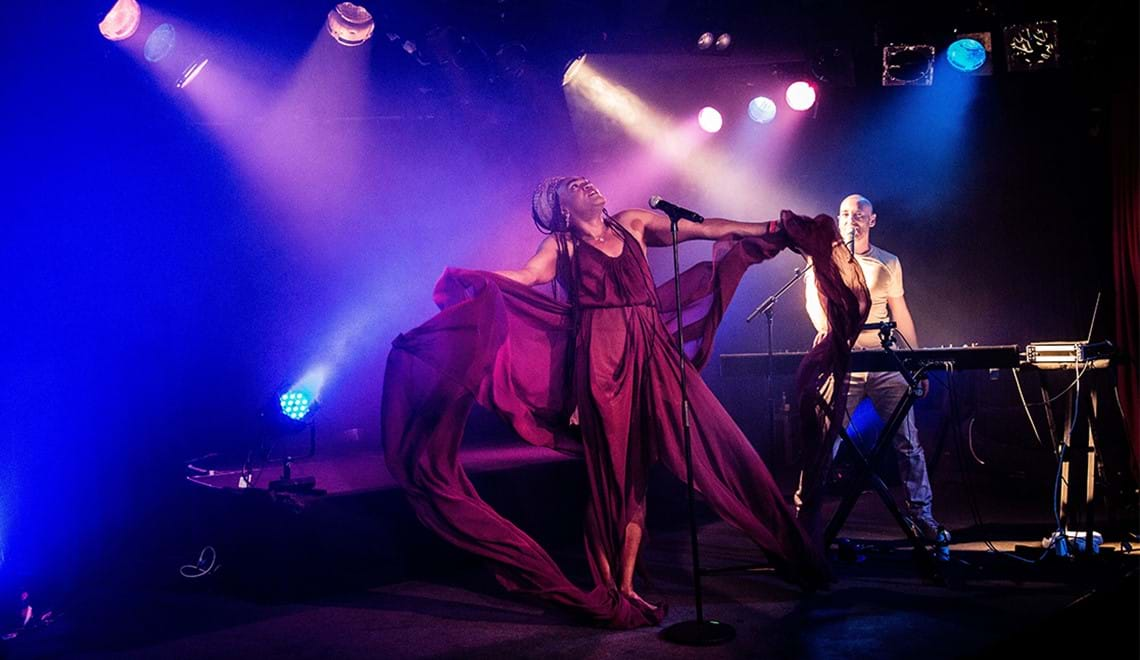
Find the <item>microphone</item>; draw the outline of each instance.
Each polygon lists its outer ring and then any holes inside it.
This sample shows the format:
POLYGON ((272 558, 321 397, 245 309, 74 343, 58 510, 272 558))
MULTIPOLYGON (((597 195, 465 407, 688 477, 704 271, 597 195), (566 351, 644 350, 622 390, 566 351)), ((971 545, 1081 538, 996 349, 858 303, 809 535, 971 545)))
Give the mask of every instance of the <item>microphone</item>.
POLYGON ((664 212, 674 220, 681 219, 686 219, 696 223, 703 223, 705 219, 702 215, 688 209, 673 204, 662 199, 660 196, 654 195, 649 200, 649 206, 654 209, 664 212))
POLYGON ((848 229, 847 234, 843 237, 844 241, 852 255, 855 255, 855 232, 854 225, 851 225, 848 229))

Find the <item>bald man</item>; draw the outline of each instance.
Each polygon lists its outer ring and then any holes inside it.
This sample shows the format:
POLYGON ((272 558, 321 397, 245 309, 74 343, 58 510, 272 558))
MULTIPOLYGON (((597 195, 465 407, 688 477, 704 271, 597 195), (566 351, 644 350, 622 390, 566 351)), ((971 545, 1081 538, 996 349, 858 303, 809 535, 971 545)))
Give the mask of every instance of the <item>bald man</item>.
MULTIPOLYGON (((867 324, 894 321, 898 335, 903 339, 903 348, 919 347, 915 326, 904 296, 902 269, 898 257, 872 244, 869 236, 877 221, 871 201, 861 195, 849 195, 842 201, 838 216, 840 234, 848 244, 853 240, 855 256, 864 274, 871 298, 871 305, 867 324)), ((918 441, 912 408, 893 439, 906 498, 908 512, 920 535, 930 542, 945 546, 949 543, 949 534, 932 516, 932 494, 923 449, 918 441)), ((849 424, 853 413, 864 399, 869 399, 880 417, 886 421, 909 387, 898 372, 856 372, 850 374, 846 418, 849 424)), ((814 278, 810 270, 805 277, 806 291, 806 309, 817 331, 817 341, 827 332, 827 319, 820 305, 814 278)), ((855 349, 878 348, 881 344, 876 330, 864 330, 855 342, 855 349)), ((795 498, 797 509, 801 506, 803 499, 803 477, 795 498)))

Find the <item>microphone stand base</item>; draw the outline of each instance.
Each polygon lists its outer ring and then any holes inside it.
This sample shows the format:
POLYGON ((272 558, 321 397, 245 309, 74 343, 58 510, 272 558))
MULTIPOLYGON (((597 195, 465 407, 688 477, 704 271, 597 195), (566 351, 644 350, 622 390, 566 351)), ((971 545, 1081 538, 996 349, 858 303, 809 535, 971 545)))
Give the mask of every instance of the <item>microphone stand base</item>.
POLYGON ((661 636, 666 640, 673 643, 690 646, 711 646, 723 644, 731 641, 735 638, 736 632, 733 626, 718 621, 705 619, 679 622, 664 629, 661 636))

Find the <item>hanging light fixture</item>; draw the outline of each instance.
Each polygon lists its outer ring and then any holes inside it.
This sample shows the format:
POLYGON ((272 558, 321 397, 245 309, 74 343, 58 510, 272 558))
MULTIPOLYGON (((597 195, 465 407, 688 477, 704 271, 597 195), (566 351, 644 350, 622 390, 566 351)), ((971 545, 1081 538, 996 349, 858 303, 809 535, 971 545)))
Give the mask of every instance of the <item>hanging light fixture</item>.
POLYGON ((176 32, 174 27, 169 23, 163 23, 154 29, 145 41, 143 52, 145 59, 150 62, 157 62, 162 60, 174 50, 176 43, 176 32))
POLYGON ((201 55, 187 66, 180 77, 175 83, 175 87, 179 89, 183 89, 190 85, 199 75, 208 63, 208 57, 201 55))
POLYGON ((586 60, 586 53, 582 53, 567 63, 563 73, 562 86, 565 87, 571 84, 579 74, 586 60))
POLYGON ((955 70, 974 75, 992 75, 992 34, 988 32, 975 32, 973 33, 956 33, 954 41, 946 48, 946 59, 955 70))
POLYGON ((769 123, 774 120, 777 112, 777 106, 773 100, 764 96, 759 96, 754 98, 749 102, 748 109, 748 116, 755 122, 763 124, 769 123))
POLYGON ((99 30, 106 39, 113 41, 120 41, 130 38, 138 29, 141 19, 141 8, 136 0, 117 0, 99 24, 99 30))
POLYGON ((883 48, 882 73, 882 86, 929 86, 933 83, 935 47, 927 45, 901 45, 891 44, 883 48))
POLYGON ((330 36, 339 43, 346 46, 359 46, 366 42, 373 34, 375 27, 375 21, 367 9, 349 2, 340 2, 328 14, 326 25, 330 36))
POLYGON ((1034 71, 1049 68, 1057 68, 1059 64, 1057 20, 1048 20, 1034 23, 1008 26, 1003 29, 1007 63, 1007 69, 1012 72, 1034 71))
POLYGON ((816 90, 810 83, 801 80, 791 83, 787 88, 785 94, 785 99, 789 107, 793 110, 801 112, 808 110, 815 104, 817 97, 816 90))
POLYGON ((701 129, 709 133, 716 133, 720 131, 723 125, 723 118, 720 112, 711 106, 706 106, 699 111, 698 116, 698 123, 701 129))

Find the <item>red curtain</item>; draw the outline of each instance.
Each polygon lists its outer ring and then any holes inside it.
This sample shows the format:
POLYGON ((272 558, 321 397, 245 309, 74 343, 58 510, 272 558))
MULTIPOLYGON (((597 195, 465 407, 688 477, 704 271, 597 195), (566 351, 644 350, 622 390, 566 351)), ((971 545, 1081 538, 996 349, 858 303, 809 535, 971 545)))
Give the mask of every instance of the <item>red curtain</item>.
POLYGON ((1137 125, 1140 115, 1136 89, 1132 88, 1117 95, 1112 106, 1112 145, 1111 162, 1112 184, 1113 256, 1114 283, 1116 292, 1116 342, 1124 356, 1124 362, 1119 368, 1119 395, 1131 452, 1131 465, 1134 476, 1140 478, 1140 377, 1137 363, 1140 358, 1140 255, 1140 166, 1138 162, 1138 147, 1140 136, 1137 125))

